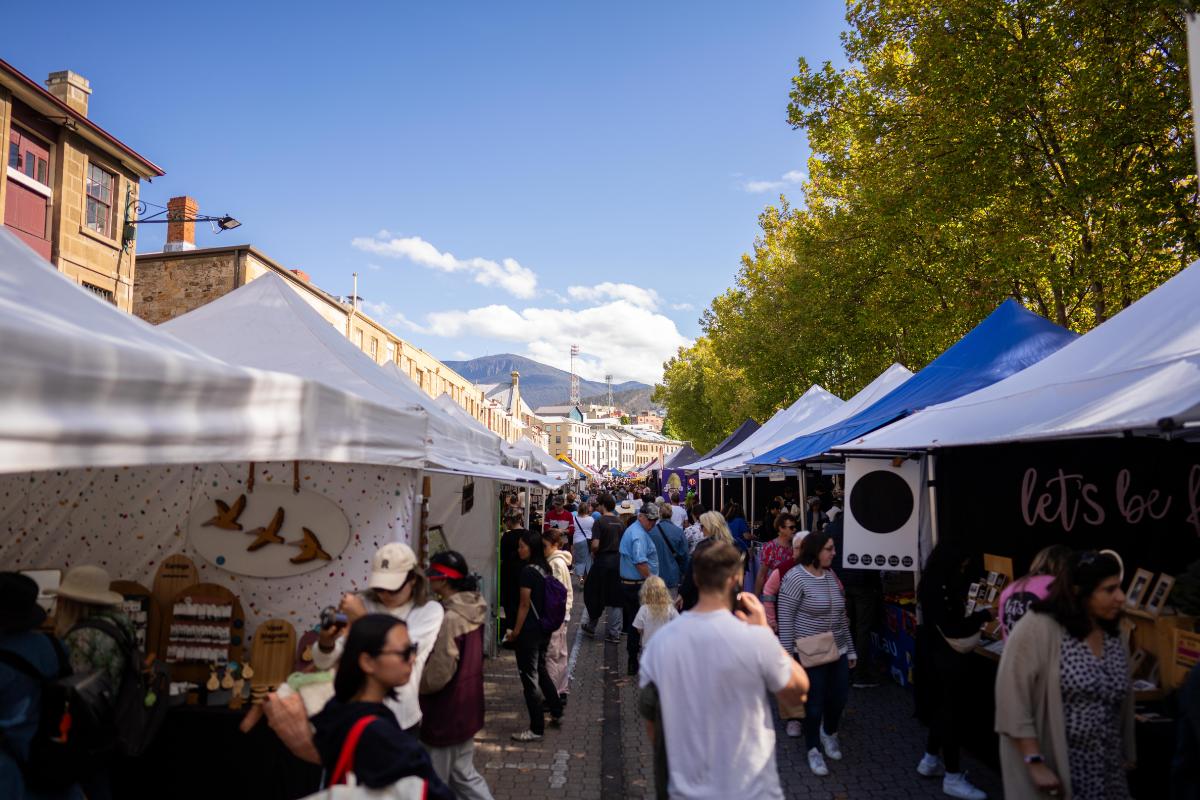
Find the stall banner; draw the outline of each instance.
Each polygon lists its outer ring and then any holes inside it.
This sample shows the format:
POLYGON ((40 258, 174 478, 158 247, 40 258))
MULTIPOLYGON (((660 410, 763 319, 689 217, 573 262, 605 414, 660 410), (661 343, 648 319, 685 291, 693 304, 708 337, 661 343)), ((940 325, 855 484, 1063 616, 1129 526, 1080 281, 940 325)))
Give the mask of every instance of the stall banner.
POLYGON ((698 480, 694 472, 690 476, 685 470, 677 469, 665 469, 661 475, 662 487, 664 492, 679 492, 681 499, 690 491, 696 491, 698 480))
POLYGON ((189 517, 189 539, 193 548, 211 564, 241 575, 270 578, 292 576, 326 567, 341 554, 350 541, 350 525, 339 505, 316 491, 291 486, 264 484, 252 490, 240 488, 223 497, 200 496, 189 517))
POLYGON ((937 491, 939 539, 962 541, 971 551, 1012 557, 1016 575, 1023 575, 1036 552, 1050 544, 1065 544, 1077 549, 1112 548, 1121 554, 1127 578, 1140 569, 1177 575, 1200 556, 1200 445, 1152 438, 1110 438, 949 449, 938 453, 935 469, 937 491))
POLYGON ((851 458, 846 462, 846 504, 843 537, 843 562, 845 567, 916 571, 919 567, 919 526, 921 505, 920 478, 920 462, 913 459, 902 460, 897 467, 889 460, 851 458))

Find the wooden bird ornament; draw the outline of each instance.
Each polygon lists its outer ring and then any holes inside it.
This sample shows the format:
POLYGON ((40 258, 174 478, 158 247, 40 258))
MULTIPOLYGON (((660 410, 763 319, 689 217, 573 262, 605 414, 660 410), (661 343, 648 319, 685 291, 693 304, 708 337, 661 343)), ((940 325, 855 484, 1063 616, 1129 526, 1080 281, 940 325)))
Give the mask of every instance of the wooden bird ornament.
POLYGON ((215 500, 217 508, 217 515, 202 524, 204 526, 210 526, 233 531, 243 531, 243 526, 237 521, 245 508, 247 500, 244 494, 238 497, 231 506, 219 499, 215 500))
POLYGON ((284 518, 284 509, 279 507, 271 521, 266 527, 256 528, 248 533, 256 537, 255 541, 248 546, 247 550, 253 552, 269 544, 285 544, 284 539, 279 534, 284 518))
POLYGON ((318 558, 325 560, 332 560, 331 555, 323 549, 315 534, 309 528, 302 528, 303 540, 292 544, 301 548, 301 552, 290 559, 291 563, 298 564, 310 562, 318 558))

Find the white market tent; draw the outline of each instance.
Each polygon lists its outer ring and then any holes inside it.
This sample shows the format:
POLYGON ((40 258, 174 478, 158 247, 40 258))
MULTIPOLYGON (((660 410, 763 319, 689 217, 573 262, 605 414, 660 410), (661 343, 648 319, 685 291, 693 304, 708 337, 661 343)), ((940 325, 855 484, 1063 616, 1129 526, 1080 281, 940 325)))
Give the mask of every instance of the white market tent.
POLYGON ((160 328, 212 356, 241 365, 282 371, 319 381, 384 405, 421 409, 428 417, 426 468, 509 481, 537 481, 546 477, 507 466, 499 437, 481 426, 469 425, 448 412, 398 370, 382 368, 330 324, 278 275, 270 273, 186 314, 162 324, 160 328))
POLYGON ((738 472, 748 459, 791 439, 810 428, 812 422, 822 419, 842 406, 845 402, 818 385, 814 385, 788 407, 777 412, 768 421, 729 451, 679 467, 688 470, 709 470, 727 472, 738 472))
MULTIPOLYGON (((510 461, 520 469, 540 473, 548 476, 548 480, 543 479, 538 482, 550 488, 555 488, 570 478, 573 471, 570 467, 558 461, 528 439, 523 438, 512 444, 501 441, 502 450, 510 461)), ((471 417, 462 407, 444 392, 434 401, 444 410, 465 424, 474 426, 499 439, 499 436, 485 427, 482 422, 471 417)))
POLYGON ((78 563, 101 563, 113 576, 150 585, 160 560, 177 552, 194 557, 202 580, 223 583, 242 597, 250 626, 276 615, 307 627, 320 605, 366 579, 361 565, 383 542, 410 539, 416 523, 417 471, 427 458, 428 415, 419 409, 375 402, 302 377, 226 364, 117 309, 67 279, 4 229, 0 227, 0 366, 5 378, 0 394, 0 562, 8 569, 65 568, 78 563), (202 559, 185 534, 194 508, 211 514, 212 501, 243 493, 252 468, 259 486, 300 484, 334 501, 352 524, 354 539, 333 562, 339 568, 271 579, 234 574, 202 559))
POLYGON ((863 451, 921 450, 943 447, 1129 433, 1158 434, 1165 428, 1183 435, 1200 433, 1200 266, 1197 262, 1107 321, 1037 363, 998 382, 949 402, 935 405, 837 449, 863 451))

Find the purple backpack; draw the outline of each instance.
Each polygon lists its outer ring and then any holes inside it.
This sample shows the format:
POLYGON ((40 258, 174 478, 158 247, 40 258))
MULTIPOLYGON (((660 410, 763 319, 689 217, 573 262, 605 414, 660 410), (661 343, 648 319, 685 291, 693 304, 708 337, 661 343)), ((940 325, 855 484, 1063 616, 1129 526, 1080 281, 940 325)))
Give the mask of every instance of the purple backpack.
POLYGON ((534 566, 544 578, 544 599, 542 613, 539 615, 535 604, 530 604, 536 618, 538 618, 542 631, 547 634, 555 633, 564 623, 566 614, 566 603, 568 589, 556 578, 548 574, 539 567, 534 566))

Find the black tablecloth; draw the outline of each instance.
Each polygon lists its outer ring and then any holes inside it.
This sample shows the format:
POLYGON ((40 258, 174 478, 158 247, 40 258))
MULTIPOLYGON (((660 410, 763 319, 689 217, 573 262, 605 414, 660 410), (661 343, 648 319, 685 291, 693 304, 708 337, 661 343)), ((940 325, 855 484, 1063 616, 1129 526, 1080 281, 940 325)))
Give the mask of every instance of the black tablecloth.
POLYGON ((263 718, 248 735, 237 730, 244 713, 221 707, 182 706, 170 710, 159 734, 150 749, 140 758, 123 760, 113 765, 113 795, 117 798, 135 800, 170 797, 174 800, 229 798, 246 798, 250 800, 293 800, 316 792, 320 786, 321 768, 296 758, 284 747, 263 718))

